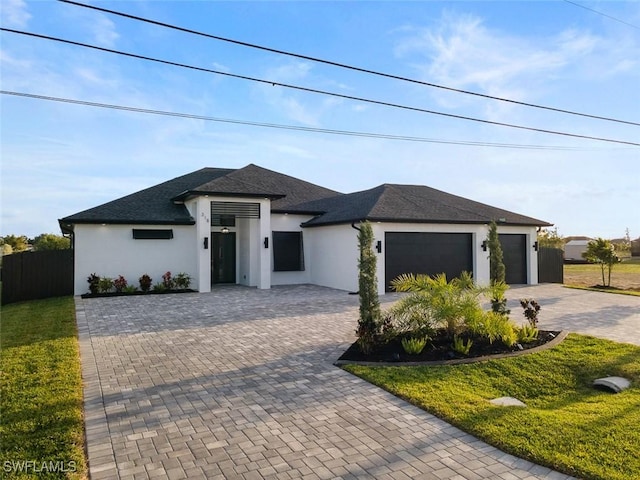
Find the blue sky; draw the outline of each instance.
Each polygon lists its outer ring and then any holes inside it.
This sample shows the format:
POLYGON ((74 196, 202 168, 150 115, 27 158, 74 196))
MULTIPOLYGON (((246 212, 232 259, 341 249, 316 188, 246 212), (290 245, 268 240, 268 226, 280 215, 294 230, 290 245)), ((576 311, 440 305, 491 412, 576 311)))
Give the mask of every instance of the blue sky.
MULTIPOLYGON (((1 90, 228 119, 315 128, 365 132, 448 141, 508 144, 538 148, 503 148, 332 135, 126 112, 0 94, 2 175, 1 235, 58 232, 57 219, 206 166, 236 168, 252 163, 344 192, 363 190, 384 183, 421 184, 554 223, 562 235, 622 237, 628 227, 633 238, 640 237, 640 147, 573 138, 485 124, 310 93, 144 61, 6 32, 1 32, 1 90)), ((579 2, 632 25, 625 24, 563 1, 455 2, 317 2, 117 1, 92 4, 211 34, 478 93, 640 123, 640 2, 579 2)), ((640 127, 541 110, 370 75, 200 37, 58 2, 2 0, 2 26, 230 73, 457 115, 577 134, 640 142, 640 127)))

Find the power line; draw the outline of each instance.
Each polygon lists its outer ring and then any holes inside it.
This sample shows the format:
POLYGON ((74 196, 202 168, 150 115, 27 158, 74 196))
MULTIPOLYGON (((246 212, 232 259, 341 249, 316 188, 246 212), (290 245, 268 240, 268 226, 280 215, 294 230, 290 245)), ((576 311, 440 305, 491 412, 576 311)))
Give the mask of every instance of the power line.
POLYGON ((69 0, 57 0, 61 2, 110 14, 163 27, 212 39, 269 52, 329 65, 378 76, 412 83, 459 93, 540 109, 601 120, 639 126, 640 123, 596 115, 583 113, 552 107, 534 104, 480 93, 436 84, 401 76, 377 71, 310 56, 277 49, 219 36, 198 31, 117 11, 69 0))
POLYGON ((569 0, 564 0, 565 2, 573 5, 590 11, 618 22, 637 29, 640 29, 640 27, 636 25, 632 24, 620 19, 604 13, 586 6, 569 0))
POLYGON ((378 105, 429 114, 486 124, 555 135, 636 146, 640 146, 640 143, 594 136, 576 134, 494 121, 436 111, 410 106, 327 91, 273 81, 215 70, 131 53, 59 38, 30 32, 26 32, 2 27, 0 31, 4 31, 18 34, 87 48, 153 62, 204 72, 250 81, 307 92, 378 105))
POLYGON ((578 150, 573 147, 499 143, 449 140, 366 132, 308 127, 242 120, 207 116, 185 113, 168 111, 94 102, 81 100, 10 91, 0 90, 0 94, 80 105, 140 113, 226 123, 270 128, 348 136, 362 137, 380 139, 430 143, 503 148, 542 150, 578 150))

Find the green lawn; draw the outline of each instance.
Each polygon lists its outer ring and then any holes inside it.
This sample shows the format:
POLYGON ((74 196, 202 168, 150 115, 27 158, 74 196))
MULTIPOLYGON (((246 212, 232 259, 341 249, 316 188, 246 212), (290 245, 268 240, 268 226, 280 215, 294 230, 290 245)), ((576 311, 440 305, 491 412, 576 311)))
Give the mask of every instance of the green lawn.
POLYGON ((381 367, 345 366, 346 370, 401 397, 497 447, 516 456, 586 479, 619 480, 640 479, 640 359, 640 347, 572 334, 558 347, 538 353, 519 357, 457 366, 381 367), (611 375, 623 376, 633 381, 631 388, 619 394, 598 391, 591 386, 594 379, 611 375), (488 400, 502 396, 513 396, 525 402, 528 408, 492 406, 488 400))
POLYGON ((74 303, 71 296, 12 304, 2 307, 0 325, 0 362, 2 373, 0 384, 0 452, 2 478, 64 478, 79 479, 86 478, 86 465, 84 449, 82 386, 79 352, 74 313, 74 303), (23 473, 14 472, 22 466, 23 473))

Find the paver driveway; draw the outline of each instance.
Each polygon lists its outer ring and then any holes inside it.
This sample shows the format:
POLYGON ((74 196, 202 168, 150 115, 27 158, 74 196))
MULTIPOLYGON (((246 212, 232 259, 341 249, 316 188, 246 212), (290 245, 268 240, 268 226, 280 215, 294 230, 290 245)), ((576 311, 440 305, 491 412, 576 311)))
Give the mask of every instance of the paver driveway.
MULTIPOLYGON (((354 338, 358 299, 343 292, 314 286, 279 287, 263 291, 236 286, 217 288, 211 293, 76 300, 84 380, 87 443, 91 478, 318 478, 531 479, 568 477, 506 454, 332 365, 354 338)), ((532 295, 541 300, 547 294, 561 317, 563 305, 572 305, 572 290, 543 286, 534 288, 532 295)), ((624 315, 638 318, 640 301, 623 306, 624 315)), ((605 312, 615 314, 618 296, 595 293, 611 304, 605 312)), ((395 298, 388 294, 382 301, 390 302, 395 298)))

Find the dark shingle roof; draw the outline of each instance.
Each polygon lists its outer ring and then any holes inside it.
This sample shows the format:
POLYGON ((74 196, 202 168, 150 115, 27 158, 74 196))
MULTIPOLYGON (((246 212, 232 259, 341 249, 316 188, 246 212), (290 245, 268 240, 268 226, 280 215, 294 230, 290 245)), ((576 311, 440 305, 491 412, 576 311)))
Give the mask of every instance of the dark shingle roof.
POLYGON ((71 225, 79 223, 142 224, 193 224, 194 220, 184 205, 176 202, 193 195, 206 194, 220 194, 236 196, 272 197, 272 211, 290 211, 289 207, 299 203, 335 195, 337 192, 282 174, 253 165, 239 169, 205 168, 173 179, 93 208, 63 218, 59 222, 64 231, 71 231, 71 225))
POLYGON ((338 192, 283 174, 251 164, 243 168, 233 171, 227 175, 215 179, 184 192, 179 198, 191 195, 207 194, 212 195, 218 194, 241 195, 272 198, 272 211, 283 211, 290 212, 295 205, 309 201, 336 195, 338 192))
POLYGON ((132 223, 149 224, 193 224, 194 222, 184 205, 176 204, 169 200, 178 194, 212 179, 221 177, 232 172, 232 169, 210 168, 204 168, 101 205, 69 216, 60 220, 61 226, 79 223, 117 223, 128 224, 132 223))
POLYGON ((195 195, 218 195, 264 197, 271 198, 272 212, 313 214, 318 215, 305 223, 307 227, 347 223, 364 220, 394 222, 437 223, 486 223, 494 219, 504 224, 519 225, 550 226, 547 222, 497 208, 424 186, 385 184, 372 189, 348 194, 344 194, 251 164, 241 169, 204 168, 96 207, 69 216, 58 221, 64 231, 71 231, 73 223, 152 224, 194 224, 194 220, 181 201, 195 195))
POLYGON ((310 227, 332 224, 349 223, 362 220, 396 222, 435 223, 487 223, 493 219, 503 224, 519 225, 550 226, 547 222, 494 207, 424 186, 388 184, 384 184, 369 190, 338 196, 328 199, 311 202, 299 207, 326 212, 303 224, 310 227))

